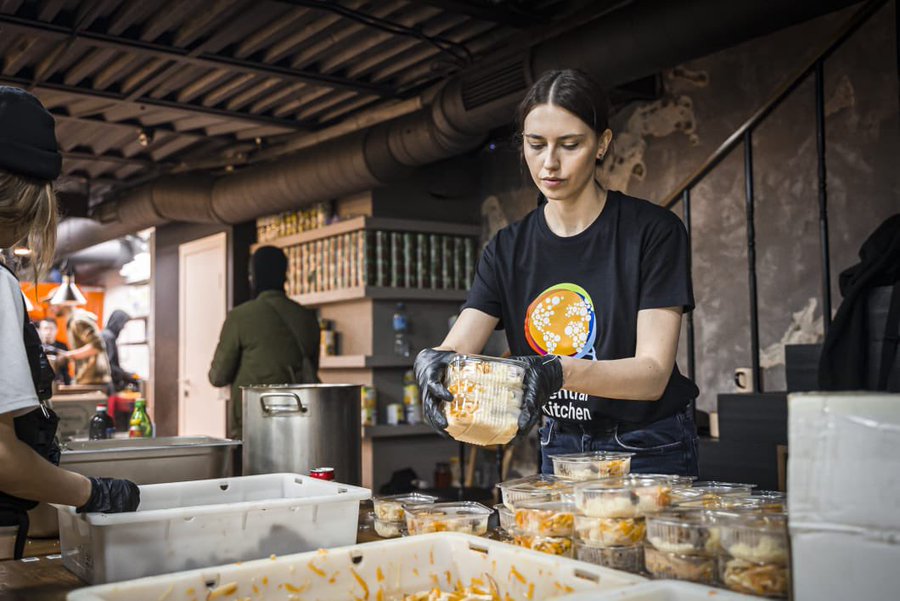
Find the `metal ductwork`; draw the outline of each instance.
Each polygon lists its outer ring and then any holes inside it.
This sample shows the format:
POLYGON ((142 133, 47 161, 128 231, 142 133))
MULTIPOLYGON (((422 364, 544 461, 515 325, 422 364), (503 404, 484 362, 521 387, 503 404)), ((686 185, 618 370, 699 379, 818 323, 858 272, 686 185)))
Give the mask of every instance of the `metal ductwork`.
POLYGON ((448 80, 426 108, 265 163, 219 178, 198 176, 165 177, 135 189, 103 207, 100 225, 60 226, 59 253, 67 253, 131 232, 172 221, 237 223, 373 188, 404 176, 412 168, 460 154, 479 146, 489 131, 510 121, 514 108, 536 76, 547 70, 567 67, 583 69, 608 86, 620 84, 852 4, 846 0, 798 0, 788 3, 763 3, 752 0, 696 0, 690 3, 650 0, 631 3, 596 20, 546 40, 527 50, 498 55, 448 80))

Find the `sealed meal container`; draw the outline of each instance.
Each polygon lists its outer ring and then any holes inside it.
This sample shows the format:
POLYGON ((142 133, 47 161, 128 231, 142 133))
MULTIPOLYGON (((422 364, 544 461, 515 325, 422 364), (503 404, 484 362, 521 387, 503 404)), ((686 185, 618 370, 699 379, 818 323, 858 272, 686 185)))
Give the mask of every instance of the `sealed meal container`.
POLYGON ((635 453, 597 451, 599 452, 594 452, 558 455, 550 455, 553 465, 554 475, 574 480, 581 481, 624 476, 630 472, 631 458, 635 453))
POLYGON ((721 548, 732 557, 755 563, 771 563, 785 566, 788 561, 788 535, 786 514, 753 512, 747 513, 730 514, 721 518, 719 527, 721 548))
POLYGON ((453 400, 445 405, 445 413, 448 423, 446 430, 455 440, 480 445, 507 444, 517 433, 523 395, 523 383, 527 365, 522 361, 471 355, 455 355, 449 362, 444 380, 446 387, 453 396, 453 400))
POLYGON ((625 477, 585 482, 577 484, 574 488, 575 503, 580 511, 586 515, 594 517, 618 518, 627 517, 639 517, 662 510, 670 504, 671 485, 666 479, 641 477, 637 474, 625 477))
POLYGON ((434 496, 420 493, 407 493, 405 494, 373 497, 372 501, 376 518, 384 522, 394 522, 405 521, 404 505, 411 505, 434 504, 439 498, 434 496))
POLYGON ((58 506, 61 552, 65 567, 89 583, 111 582, 178 571, 193 567, 204 567, 280 554, 351 544, 356 541, 360 501, 370 498, 370 490, 293 474, 268 474, 249 476, 140 486, 141 502, 136 512, 112 514, 94 513, 78 514, 73 507, 58 506))
POLYGON ((519 532, 513 536, 513 544, 517 546, 549 554, 567 557, 571 557, 573 552, 573 542, 571 537, 558 537, 542 536, 519 532))
POLYGON ((515 511, 515 526, 519 532, 541 536, 558 537, 572 537, 574 530, 574 522, 576 509, 574 503, 563 501, 525 501, 517 504, 515 511))
POLYGON ((643 543, 646 527, 644 518, 604 518, 581 515, 576 515, 574 521, 576 538, 582 543, 588 546, 608 547, 621 546, 633 546, 643 543))
POLYGON ((568 558, 543 554, 487 539, 448 533, 373 542, 338 548, 189 571, 103 586, 84 588, 69 593, 68 601, 236 601, 240 599, 288 601, 292 599, 327 601, 426 598, 434 589, 449 594, 459 586, 466 589, 480 589, 483 599, 493 581, 499 590, 499 597, 508 601, 534 601, 552 599, 566 594, 583 592, 598 595, 647 582, 643 577, 579 562, 568 558))
POLYGON ((640 573, 644 571, 644 551, 641 545, 614 547, 595 547, 576 541, 574 545, 575 558, 585 562, 627 572, 640 573))
POLYGON ((682 580, 705 584, 712 584, 716 582, 718 574, 718 567, 717 558, 701 555, 686 555, 661 551, 647 544, 644 548, 644 556, 645 568, 654 578, 682 580))
POLYGON ((657 514, 647 515, 647 542, 659 551, 684 555, 698 555, 713 556, 719 551, 719 530, 716 524, 716 512, 705 510, 670 509, 657 514))
POLYGON ((692 476, 688 476, 675 474, 648 474, 642 473, 632 475, 648 478, 654 478, 667 480, 671 484, 673 491, 679 489, 688 488, 692 487, 696 478, 692 476))
POLYGON ((788 597, 790 589, 790 575, 788 566, 777 563, 757 563, 733 557, 726 554, 719 557, 719 582, 732 591, 765 597, 775 597, 784 598, 788 597))
POLYGON ((500 528, 509 533, 515 529, 515 512, 502 503, 494 506, 494 508, 498 513, 500 528))
POLYGON ((407 534, 406 521, 383 521, 375 517, 374 524, 374 529, 377 535, 383 538, 396 538, 407 534))
POLYGON ((406 517, 407 529, 410 535, 423 534, 437 532, 453 532, 481 536, 487 532, 489 518, 493 512, 487 507, 477 502, 453 502, 428 505, 406 506, 406 517))
POLYGON ((575 481, 551 475, 538 474, 532 476, 503 482, 496 485, 501 489, 502 501, 507 507, 514 509, 517 503, 524 501, 547 501, 562 500, 565 495, 571 495, 575 481))

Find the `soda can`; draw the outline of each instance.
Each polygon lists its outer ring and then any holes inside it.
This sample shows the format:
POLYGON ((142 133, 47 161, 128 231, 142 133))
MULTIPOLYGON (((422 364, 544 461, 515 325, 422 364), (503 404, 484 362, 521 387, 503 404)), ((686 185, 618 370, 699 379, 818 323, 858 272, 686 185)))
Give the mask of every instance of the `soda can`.
POLYGON ((335 481, 335 475, 334 468, 330 467, 321 467, 319 468, 315 468, 310 470, 309 476, 312 478, 329 481, 335 481))
POLYGON ((335 331, 322 329, 320 332, 320 354, 324 356, 334 356, 336 353, 336 335, 335 331))
POLYGON ((405 415, 404 405, 400 403, 393 403, 386 406, 387 416, 387 423, 390 425, 398 425, 403 422, 405 415))

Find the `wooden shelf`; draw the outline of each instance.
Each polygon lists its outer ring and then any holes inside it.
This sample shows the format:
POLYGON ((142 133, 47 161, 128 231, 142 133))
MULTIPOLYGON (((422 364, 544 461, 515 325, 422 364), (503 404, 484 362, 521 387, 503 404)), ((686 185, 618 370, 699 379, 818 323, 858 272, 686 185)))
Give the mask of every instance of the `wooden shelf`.
POLYGON ((263 242, 259 242, 251 246, 251 252, 262 246, 288 247, 361 230, 395 231, 477 237, 481 235, 481 225, 476 225, 426 221, 371 217, 356 217, 311 230, 263 242))
POLYGON ((397 438, 417 436, 431 436, 439 438, 442 437, 434 431, 431 427, 426 424, 418 424, 416 425, 385 425, 367 426, 363 427, 363 437, 372 439, 387 438, 397 438))
POLYGON ((413 301, 454 302, 465 301, 468 291, 462 290, 427 289, 411 288, 366 286, 364 287, 354 287, 324 292, 319 292, 292 296, 291 298, 302 305, 314 307, 326 304, 366 299, 385 300, 413 301))
POLYGON ((413 356, 405 357, 390 355, 377 355, 373 356, 361 355, 339 355, 335 356, 323 356, 320 358, 319 369, 354 369, 377 368, 412 368, 415 359, 413 356))

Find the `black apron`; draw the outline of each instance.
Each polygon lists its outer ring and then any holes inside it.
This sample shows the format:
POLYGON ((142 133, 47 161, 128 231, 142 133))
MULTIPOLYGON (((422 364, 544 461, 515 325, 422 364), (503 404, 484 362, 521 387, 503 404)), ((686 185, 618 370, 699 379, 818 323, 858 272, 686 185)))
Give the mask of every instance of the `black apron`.
MULTIPOLYGON (((45 354, 37 330, 24 312, 23 339, 32 379, 41 406, 28 413, 15 418, 14 423, 17 438, 32 448, 40 455, 55 465, 59 464, 60 450, 56 436, 58 417, 45 403, 52 395, 52 383, 55 375, 45 354)), ((17 536, 14 555, 16 559, 21 558, 29 525, 27 511, 37 506, 38 502, 17 497, 0 492, 0 525, 19 527, 17 536)), ((7 269, 12 273, 6 265, 0 263, 0 268, 7 269)))

